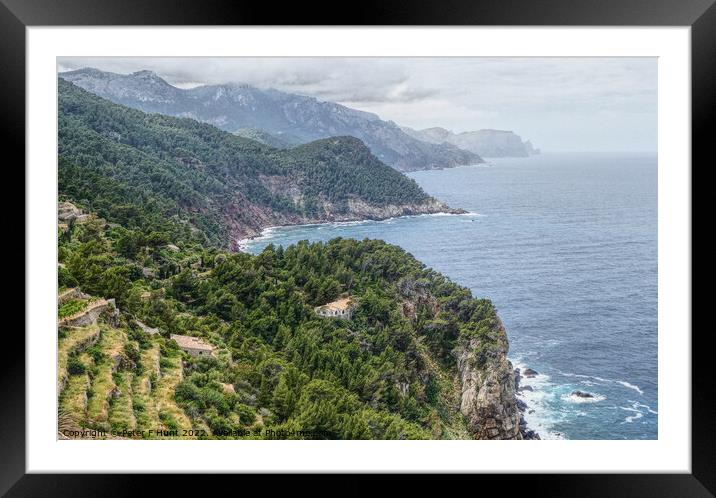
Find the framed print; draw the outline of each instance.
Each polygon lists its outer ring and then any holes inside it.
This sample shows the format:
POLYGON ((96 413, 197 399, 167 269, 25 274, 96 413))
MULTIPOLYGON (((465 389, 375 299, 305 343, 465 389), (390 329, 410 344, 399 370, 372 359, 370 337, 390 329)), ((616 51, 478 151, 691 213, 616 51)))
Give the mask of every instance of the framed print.
POLYGON ((389 8, 358 14, 351 26, 260 6, 152 4, 91 6, 81 2, 2 2, 5 132, 26 170, 26 334, 4 364, 3 492, 11 496, 140 492, 142 480, 118 487, 125 477, 68 474, 175 473, 534 473, 515 484, 543 495, 712 496, 715 464, 709 426, 713 406, 704 333, 691 326, 692 164, 705 159, 707 126, 713 119, 716 9, 711 2, 653 3, 522 2, 522 11, 484 4, 424 5, 408 14, 389 8))

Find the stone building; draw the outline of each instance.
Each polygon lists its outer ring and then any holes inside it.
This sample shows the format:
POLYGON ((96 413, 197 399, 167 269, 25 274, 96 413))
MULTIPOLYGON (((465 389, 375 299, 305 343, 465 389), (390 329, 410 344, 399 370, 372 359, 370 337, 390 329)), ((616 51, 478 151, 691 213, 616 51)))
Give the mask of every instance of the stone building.
POLYGON ((343 297, 321 306, 316 307, 314 310, 319 316, 351 320, 354 307, 354 303, 350 297, 343 297))
POLYGON ((195 357, 206 356, 212 355, 215 348, 198 338, 190 336, 171 334, 170 338, 176 342, 180 348, 195 357))

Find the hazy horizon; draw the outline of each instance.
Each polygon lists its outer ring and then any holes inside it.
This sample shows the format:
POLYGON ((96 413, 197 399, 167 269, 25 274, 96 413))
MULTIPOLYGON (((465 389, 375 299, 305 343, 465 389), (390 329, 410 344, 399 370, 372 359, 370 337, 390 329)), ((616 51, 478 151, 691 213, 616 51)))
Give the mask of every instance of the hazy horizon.
POLYGON ((59 72, 87 67, 124 74, 150 69, 175 87, 186 88, 202 85, 241 83, 309 96, 377 114, 382 119, 418 129, 442 127, 457 133, 482 129, 511 130, 545 152, 657 152, 657 58, 650 58, 372 58, 220 58, 62 57, 57 60, 59 72))

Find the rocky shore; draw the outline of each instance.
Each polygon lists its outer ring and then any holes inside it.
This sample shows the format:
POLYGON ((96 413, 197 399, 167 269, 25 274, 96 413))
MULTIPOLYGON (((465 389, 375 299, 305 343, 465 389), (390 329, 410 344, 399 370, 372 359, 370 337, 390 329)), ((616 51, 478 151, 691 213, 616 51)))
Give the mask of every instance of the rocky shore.
MULTIPOLYGON (((538 433, 528 427, 524 417, 525 413, 530 410, 526 403, 517 397, 517 407, 520 413, 519 422, 519 429, 523 440, 540 440, 541 438, 538 433)), ((515 392, 519 393, 523 391, 532 391, 533 387, 526 385, 520 387, 520 382, 523 376, 527 378, 531 378, 539 374, 534 369, 527 368, 522 372, 519 367, 514 369, 515 388, 515 392)))
POLYGON ((381 221, 399 217, 438 214, 451 214, 455 215, 468 214, 466 210, 459 208, 453 208, 433 198, 430 198, 421 204, 389 205, 380 207, 372 206, 357 200, 353 200, 348 203, 348 212, 337 212, 332 210, 330 206, 324 205, 324 215, 315 217, 267 215, 257 210, 254 214, 250 223, 230 223, 232 227, 232 250, 237 251, 243 250, 245 243, 262 235, 268 229, 293 226, 362 221, 381 221))

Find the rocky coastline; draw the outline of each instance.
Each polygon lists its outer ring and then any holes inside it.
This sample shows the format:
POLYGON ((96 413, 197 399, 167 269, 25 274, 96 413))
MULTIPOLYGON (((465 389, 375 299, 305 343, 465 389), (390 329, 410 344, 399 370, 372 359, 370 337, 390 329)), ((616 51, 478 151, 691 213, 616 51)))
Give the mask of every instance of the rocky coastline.
MULTIPOLYGON (((523 400, 517 398, 517 407, 520 413, 519 422, 519 429, 523 440, 541 440, 541 438, 537 432, 529 428, 524 416, 528 411, 531 412, 531 410, 523 400)), ((514 373, 515 393, 519 393, 523 391, 533 391, 532 387, 528 385, 520 386, 520 382, 523 376, 527 378, 531 378, 539 374, 531 368, 527 368, 523 371, 519 368, 515 368, 514 373)))
MULTIPOLYGON (((537 375, 536 371, 526 368, 523 373, 507 359, 508 341, 504 326, 499 319, 488 344, 477 338, 470 339, 457 348, 454 354, 457 360, 458 378, 462 388, 459 408, 467 422, 468 429, 475 439, 512 439, 541 440, 539 434, 527 426, 524 415, 530 408, 516 395, 523 390, 532 390, 532 386, 520 386, 521 377, 531 377, 537 375)), ((392 206, 382 209, 370 207, 370 211, 359 209, 350 214, 339 216, 331 215, 324 219, 285 220, 281 223, 270 224, 245 233, 241 239, 234 239, 236 250, 245 251, 247 242, 263 235, 270 229, 293 226, 329 223, 373 220, 377 221, 400 217, 436 214, 468 214, 464 209, 454 209, 434 199, 426 203, 414 206, 392 206)))
POLYGON ((524 416, 527 406, 517 395, 520 390, 528 387, 519 385, 521 374, 519 368, 515 368, 507 358, 508 342, 505 329, 498 317, 491 337, 481 338, 474 337, 464 342, 455 352, 459 377, 462 388, 460 411, 466 419, 468 428, 476 439, 489 439, 538 440, 542 438, 534 431, 528 428, 524 416))
POLYGON ((369 205, 358 201, 350 202, 348 212, 334 212, 326 208, 324 215, 315 217, 297 216, 267 216, 257 212, 251 224, 239 223, 232 224, 231 230, 232 240, 232 251, 243 251, 246 243, 265 234, 266 230, 285 227, 331 223, 370 221, 382 221, 399 217, 441 214, 449 214, 453 215, 468 214, 466 210, 459 208, 452 208, 433 198, 431 198, 424 203, 407 205, 390 205, 379 207, 369 205))

